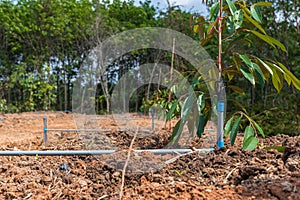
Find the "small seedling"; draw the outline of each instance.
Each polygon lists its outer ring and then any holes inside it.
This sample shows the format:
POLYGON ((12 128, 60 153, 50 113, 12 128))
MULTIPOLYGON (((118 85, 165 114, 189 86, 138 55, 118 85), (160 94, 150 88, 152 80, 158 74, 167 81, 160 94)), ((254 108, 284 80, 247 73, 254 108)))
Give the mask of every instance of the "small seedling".
POLYGON ((204 177, 208 176, 207 175, 207 173, 205 172, 201 172, 201 176, 204 177))
POLYGON ((185 174, 187 170, 184 170, 181 172, 177 170, 174 170, 174 172, 175 172, 180 176, 184 174, 184 172, 185 174))

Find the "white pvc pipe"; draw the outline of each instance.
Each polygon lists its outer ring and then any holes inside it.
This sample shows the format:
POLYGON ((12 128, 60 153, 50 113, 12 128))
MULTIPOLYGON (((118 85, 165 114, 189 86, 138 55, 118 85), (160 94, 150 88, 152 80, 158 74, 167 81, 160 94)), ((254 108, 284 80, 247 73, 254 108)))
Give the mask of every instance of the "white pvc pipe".
POLYGON ((52 132, 111 132, 111 129, 46 129, 47 131, 52 132))
MULTIPOLYGON (((16 150, 18 151, 0 151, 0 156, 64 156, 85 155, 94 155, 111 154, 116 152, 116 150, 48 150, 50 151, 34 150, 26 151, 20 150, 16 150)), ((137 153, 142 152, 150 152, 154 154, 179 154, 192 152, 194 150, 188 149, 146 149, 144 150, 135 150, 133 151, 137 153)), ((206 153, 216 150, 213 148, 208 148, 206 149, 197 149, 194 151, 198 151, 206 153)))

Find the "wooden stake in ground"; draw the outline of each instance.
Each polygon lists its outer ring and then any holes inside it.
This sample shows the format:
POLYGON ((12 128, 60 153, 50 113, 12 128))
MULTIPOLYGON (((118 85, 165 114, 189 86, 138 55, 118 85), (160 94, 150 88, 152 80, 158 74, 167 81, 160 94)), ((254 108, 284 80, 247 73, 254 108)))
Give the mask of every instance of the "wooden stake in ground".
POLYGON ((132 138, 130 146, 128 150, 127 158, 124 165, 122 172, 122 179, 120 191, 119 198, 120 196, 120 200, 122 200, 124 187, 125 179, 125 175, 127 166, 130 159, 131 153, 133 149, 132 148, 138 132, 138 128, 137 128, 133 138, 132 138))
MULTIPOLYGON (((172 82, 174 70, 174 65, 175 49, 175 38, 173 38, 172 54, 171 63, 170 76, 170 80, 169 78, 170 83, 172 82)), ((168 103, 171 102, 171 97, 172 93, 171 92, 171 88, 169 88, 168 101, 168 103)), ((171 121, 169 121, 168 126, 168 130, 172 129, 171 128, 171 121)))

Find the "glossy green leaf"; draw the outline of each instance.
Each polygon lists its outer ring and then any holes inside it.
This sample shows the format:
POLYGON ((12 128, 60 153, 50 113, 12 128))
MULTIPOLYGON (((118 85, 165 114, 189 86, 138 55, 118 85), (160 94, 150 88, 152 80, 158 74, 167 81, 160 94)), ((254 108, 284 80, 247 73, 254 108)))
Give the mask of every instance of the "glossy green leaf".
POLYGON ((275 46, 272 42, 267 36, 262 34, 258 32, 253 30, 249 30, 249 32, 253 33, 255 35, 272 46, 273 47, 275 48, 275 46))
MULTIPOLYGON (((277 63, 285 73, 286 74, 288 75, 291 80, 294 86, 299 90, 300 90, 300 80, 285 67, 282 63, 278 62, 277 63)), ((287 77, 285 77, 285 78, 288 82, 287 77)))
POLYGON ((241 120, 242 116, 239 116, 241 117, 237 118, 232 127, 230 135, 230 144, 233 146, 235 142, 236 138, 239 128, 239 127, 241 120))
POLYGON ((281 50, 285 52, 287 52, 286 47, 280 42, 274 38, 273 38, 269 36, 267 36, 273 44, 274 44, 279 47, 280 47, 281 50))
POLYGON ((196 126, 197 130, 197 136, 200 137, 201 137, 204 132, 205 127, 206 123, 205 122, 204 115, 200 115, 199 118, 199 123, 197 127, 196 126))
POLYGON ((247 30, 252 33, 269 44, 275 48, 275 45, 279 47, 285 52, 287 52, 287 51, 284 45, 277 40, 269 36, 265 35, 262 34, 256 31, 252 30, 247 30))
POLYGON ((280 69, 282 68, 278 66, 274 63, 272 63, 267 61, 264 62, 270 66, 273 71, 274 69, 280 72, 280 73, 284 73, 283 69, 280 69))
POLYGON ((256 63, 252 63, 253 65, 254 70, 257 78, 258 78, 260 84, 263 86, 265 85, 265 78, 263 73, 260 68, 256 63))
POLYGON ((226 19, 226 26, 229 33, 229 34, 233 34, 235 31, 235 26, 233 16, 228 16, 226 19))
POLYGON ((262 60, 260 58, 256 57, 257 60, 268 70, 271 75, 273 75, 273 72, 271 68, 262 60))
POLYGON ((239 66, 242 64, 238 56, 236 55, 238 54, 233 54, 233 57, 232 58, 237 69, 239 69, 239 66))
POLYGON ((251 13, 253 17, 257 22, 262 23, 262 16, 258 6, 254 4, 254 6, 253 4, 250 8, 251 13))
POLYGON ((220 6, 219 2, 214 3, 211 7, 210 12, 210 20, 211 22, 216 20, 216 18, 217 18, 220 7, 220 6))
POLYGON ((263 33, 266 34, 265 30, 264 30, 260 24, 254 20, 245 12, 248 12, 244 9, 246 8, 243 8, 243 13, 245 18, 257 28, 263 33))
POLYGON ((194 95, 191 95, 186 98, 182 107, 181 116, 182 119, 186 119, 188 115, 193 107, 195 99, 194 95))
POLYGON ((239 54, 239 56, 244 62, 245 63, 250 67, 252 68, 252 63, 250 59, 245 55, 241 54, 239 54))
POLYGON ((235 29, 237 29, 241 27, 243 22, 243 14, 242 10, 237 10, 234 14, 234 23, 235 29))
POLYGON ((292 82, 292 79, 288 73, 284 73, 284 78, 288 84, 290 86, 292 82))
POLYGON ((243 148, 241 149, 246 150, 253 151, 256 147, 259 141, 258 140, 255 136, 253 136, 249 137, 244 143, 243 141, 243 148))
POLYGON ((177 142, 182 132, 185 122, 184 120, 183 122, 181 118, 176 124, 173 130, 172 135, 169 142, 168 146, 169 146, 177 142))
MULTIPOLYGON (((191 85, 192 88, 195 88, 197 84, 198 85, 200 82, 201 77, 199 76, 197 77, 193 80, 193 81, 191 85)), ((184 79, 186 80, 188 79, 184 79)), ((186 82, 187 81, 185 81, 185 82, 186 82)))
POLYGON ((204 94, 201 94, 198 96, 197 103, 199 113, 201 113, 204 107, 205 107, 205 103, 204 94))
POLYGON ((166 120, 168 121, 171 120, 172 117, 176 108, 177 108, 178 102, 178 100, 174 102, 173 101, 171 107, 168 112, 166 120))
POLYGON ((263 129, 254 121, 252 121, 255 127, 262 136, 263 137, 265 138, 265 135, 263 129))
POLYGON ((247 126, 245 130, 244 137, 243 141, 245 142, 249 137, 254 136, 254 130, 251 126, 247 126))
POLYGON ((231 0, 226 0, 227 3, 229 7, 231 13, 233 16, 236 11, 237 10, 235 5, 234 4, 231 0))
MULTIPOLYGON (((211 38, 207 38, 204 40, 209 40, 212 38, 212 34, 211 34, 213 31, 215 26, 216 27, 218 20, 216 19, 215 21, 210 23, 207 29, 207 34, 211 36, 211 38)), ((203 44, 202 44, 204 41, 202 41, 202 43, 201 43, 203 47, 203 44)))
POLYGON ((283 84, 282 77, 281 79, 279 72, 278 74, 276 68, 273 68, 272 82, 275 88, 278 92, 280 92, 283 86, 283 84))
POLYGON ((233 121, 233 117, 231 117, 227 122, 224 128, 224 136, 227 137, 231 129, 232 121, 233 121))
POLYGON ((248 69, 242 66, 240 69, 245 78, 249 80, 252 85, 255 85, 255 79, 252 73, 251 72, 250 73, 248 69))

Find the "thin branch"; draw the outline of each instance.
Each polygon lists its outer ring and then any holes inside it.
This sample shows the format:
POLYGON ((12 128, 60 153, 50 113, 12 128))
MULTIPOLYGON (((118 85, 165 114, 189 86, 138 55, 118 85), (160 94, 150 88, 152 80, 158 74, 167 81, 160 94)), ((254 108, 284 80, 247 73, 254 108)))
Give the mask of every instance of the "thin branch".
POLYGON ((230 171, 225 178, 224 183, 225 184, 227 184, 228 179, 233 172, 237 169, 240 164, 241 163, 237 163, 237 166, 230 171))

